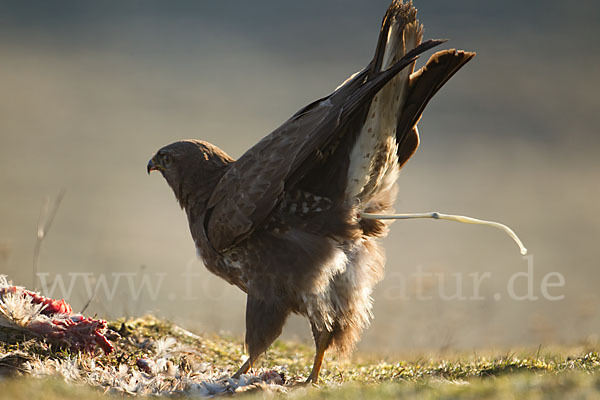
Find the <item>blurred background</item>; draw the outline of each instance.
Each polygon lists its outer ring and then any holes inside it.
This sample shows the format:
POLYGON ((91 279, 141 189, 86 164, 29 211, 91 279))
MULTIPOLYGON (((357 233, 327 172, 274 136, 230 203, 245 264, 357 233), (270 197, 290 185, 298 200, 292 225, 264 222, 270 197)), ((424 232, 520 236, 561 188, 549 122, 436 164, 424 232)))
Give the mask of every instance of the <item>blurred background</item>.
MULTIPOLYGON (((146 176, 146 163, 159 147, 181 138, 199 138, 217 144, 235 158, 304 105, 332 91, 344 79, 370 62, 388 0, 268 1, 101 1, 1 1, 0 11, 0 271, 18 284, 32 287, 32 269, 38 219, 47 197, 54 198, 62 187, 67 191, 40 253, 39 269, 48 285, 62 277, 68 299, 78 312, 91 297, 82 277, 91 277, 92 289, 104 275, 115 294, 99 290, 86 312, 110 319, 153 312, 190 329, 243 335, 245 298, 241 292, 208 273, 197 259, 185 217, 160 175, 146 176), (143 289, 145 278, 155 291, 143 289), (130 286, 139 289, 137 301, 130 286), (194 276, 182 276, 190 268, 194 276)), ((534 259, 522 259, 513 241, 495 229, 437 221, 404 221, 395 223, 385 243, 388 255, 387 277, 373 293, 375 319, 359 345, 362 351, 390 353, 423 349, 513 348, 522 346, 595 340, 600 328, 599 302, 600 176, 600 94, 600 2, 528 1, 423 0, 415 2, 428 38, 450 38, 447 46, 478 51, 477 57, 458 73, 429 105, 420 124, 421 148, 401 173, 398 212, 441 211, 500 221, 510 225, 522 238, 534 259), (525 271, 532 262, 533 279, 517 278, 514 291, 524 295, 531 284, 536 301, 510 299, 507 288, 512 275, 525 271), (564 276, 564 286, 549 288, 550 295, 565 297, 555 302, 542 297, 541 285, 545 275, 556 271, 564 276), (472 273, 486 274, 477 300, 445 299, 461 289, 465 297, 475 297, 472 273), (417 286, 415 272, 429 275, 417 286)), ((304 319, 291 318, 283 337, 308 341, 311 335, 304 319)))

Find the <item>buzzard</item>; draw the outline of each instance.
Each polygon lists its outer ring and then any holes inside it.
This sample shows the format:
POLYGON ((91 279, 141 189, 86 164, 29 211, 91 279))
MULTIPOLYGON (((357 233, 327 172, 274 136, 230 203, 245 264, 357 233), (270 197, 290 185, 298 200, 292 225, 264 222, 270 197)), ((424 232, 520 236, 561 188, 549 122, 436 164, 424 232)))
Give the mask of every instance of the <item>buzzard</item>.
POLYGON ((435 53, 421 69, 414 71, 415 61, 420 54, 444 42, 440 40, 423 41, 423 27, 416 18, 417 11, 409 1, 393 0, 383 20, 373 59, 364 69, 349 78, 331 94, 304 107, 236 160, 214 145, 198 140, 182 140, 161 148, 148 163, 146 171, 160 170, 187 215, 192 236, 200 256, 209 270, 247 293, 245 342, 249 357, 234 377, 244 374, 279 335, 290 312, 306 316, 310 323, 316 346, 314 365, 307 381, 317 382, 325 351, 331 347, 342 353, 350 352, 371 320, 372 300, 370 296, 375 284, 383 278, 385 256, 377 239, 386 235, 388 224, 382 220, 362 218, 367 213, 384 214, 392 211, 397 189, 396 181, 401 168, 415 152, 419 144, 417 124, 429 100, 475 53, 451 49, 435 53))

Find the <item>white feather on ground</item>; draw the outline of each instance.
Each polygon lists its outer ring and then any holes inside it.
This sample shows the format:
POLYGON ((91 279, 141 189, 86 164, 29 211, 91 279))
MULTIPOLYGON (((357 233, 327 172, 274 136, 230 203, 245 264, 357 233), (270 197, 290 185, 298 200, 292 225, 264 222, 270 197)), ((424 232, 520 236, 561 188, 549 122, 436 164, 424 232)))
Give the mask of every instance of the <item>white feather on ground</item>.
MULTIPOLYGON (((257 375, 246 374, 237 379, 230 378, 227 371, 216 367, 206 362, 181 364, 181 357, 185 355, 200 355, 199 349, 187 344, 183 344, 175 337, 167 336, 150 341, 147 345, 150 351, 135 361, 135 365, 129 365, 124 362, 112 365, 99 357, 97 351, 70 351, 67 357, 49 357, 31 352, 25 352, 21 350, 0 354, 0 376, 18 373, 38 377, 59 377, 70 383, 90 385, 111 393, 124 393, 132 395, 173 395, 182 394, 208 397, 217 395, 236 393, 249 390, 264 390, 272 392, 285 392, 284 379, 277 371, 271 370, 260 371, 257 375)), ((44 314, 49 304, 58 305, 60 310, 71 311, 70 306, 66 302, 49 299, 20 287, 15 286, 7 280, 6 276, 0 275, 0 326, 30 334, 40 347, 48 349, 47 343, 57 343, 70 348, 73 341, 81 338, 69 338, 69 333, 60 322, 87 320, 82 316, 70 313, 56 313, 44 314)), ((172 331, 177 335, 198 340, 202 338, 175 326, 172 331)), ((106 326, 101 332, 106 333, 106 326)))

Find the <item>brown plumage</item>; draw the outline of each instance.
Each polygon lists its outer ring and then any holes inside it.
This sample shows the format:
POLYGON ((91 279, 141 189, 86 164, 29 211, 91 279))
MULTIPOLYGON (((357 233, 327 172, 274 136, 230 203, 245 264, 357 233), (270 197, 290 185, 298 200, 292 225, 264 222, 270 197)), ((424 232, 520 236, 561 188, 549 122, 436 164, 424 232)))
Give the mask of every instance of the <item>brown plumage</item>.
POLYGON ((280 127, 257 143, 236 161, 212 144, 195 140, 180 141, 164 147, 149 161, 148 170, 160 170, 187 214, 192 236, 202 259, 209 270, 247 293, 246 342, 249 358, 236 375, 244 373, 280 334, 284 323, 290 313, 302 314, 309 319, 316 344, 315 364, 308 380, 316 382, 325 350, 331 346, 343 353, 350 352, 371 320, 371 291, 383 275, 384 252, 376 240, 387 233, 387 223, 360 219, 360 212, 392 212, 399 169, 415 152, 419 143, 416 125, 428 101, 452 75, 473 57, 474 53, 452 50, 441 51, 432 56, 425 67, 414 73, 414 60, 423 52, 444 42, 435 40, 422 42, 422 27, 416 19, 416 9, 409 3, 393 0, 384 18, 374 58, 366 68, 349 79, 331 94, 301 109, 280 127))

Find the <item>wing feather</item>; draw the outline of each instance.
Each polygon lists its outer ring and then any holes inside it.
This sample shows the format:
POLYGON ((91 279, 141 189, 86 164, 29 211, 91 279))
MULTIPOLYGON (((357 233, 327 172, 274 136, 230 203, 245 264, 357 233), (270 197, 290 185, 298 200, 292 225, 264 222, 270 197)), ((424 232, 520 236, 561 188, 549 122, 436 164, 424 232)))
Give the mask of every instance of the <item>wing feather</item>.
POLYGON ((257 143, 236 161, 218 183, 208 203, 209 210, 205 224, 209 241, 217 251, 223 251, 243 240, 262 224, 283 196, 288 178, 293 174, 297 177, 302 175, 301 166, 307 173, 310 167, 305 161, 312 155, 318 154, 344 130, 346 122, 362 107, 370 103, 374 95, 391 79, 403 69, 410 65, 423 52, 444 42, 440 40, 428 40, 407 54, 387 70, 374 74, 367 68, 327 97, 302 109, 280 127, 257 143), (372 78, 366 80, 367 73, 372 73, 372 78))
POLYGON ((460 51, 453 49, 438 52, 431 56, 426 65, 410 76, 408 95, 397 125, 396 134, 398 146, 398 163, 401 168, 415 152, 419 144, 419 136, 416 126, 426 106, 431 99, 452 76, 477 54, 473 52, 460 51))

